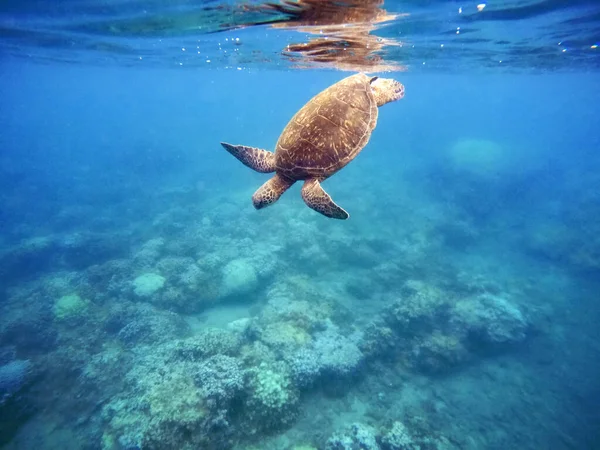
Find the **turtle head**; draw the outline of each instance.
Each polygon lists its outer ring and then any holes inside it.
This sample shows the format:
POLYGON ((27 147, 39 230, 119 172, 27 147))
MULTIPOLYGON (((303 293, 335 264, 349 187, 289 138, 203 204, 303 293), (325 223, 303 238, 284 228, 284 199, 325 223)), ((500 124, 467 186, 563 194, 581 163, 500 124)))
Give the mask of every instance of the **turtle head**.
POLYGON ((376 101, 379 107, 387 103, 398 100, 404 97, 404 85, 394 79, 374 77, 370 79, 370 86, 376 101))

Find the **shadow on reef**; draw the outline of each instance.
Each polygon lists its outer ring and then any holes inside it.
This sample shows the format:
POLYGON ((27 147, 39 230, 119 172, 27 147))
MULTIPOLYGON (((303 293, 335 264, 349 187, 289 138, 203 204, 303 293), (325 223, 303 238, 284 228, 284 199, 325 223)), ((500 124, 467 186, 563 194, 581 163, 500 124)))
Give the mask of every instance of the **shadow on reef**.
POLYGON ((0 252, 0 281, 5 285, 12 285, 17 282, 34 278, 45 272, 63 269, 72 270, 81 270, 99 262, 116 258, 125 254, 129 243, 127 237, 116 234, 99 234, 82 232, 59 236, 52 235, 24 240, 18 244, 0 252))
POLYGON ((0 445, 4 445, 10 442, 21 426, 36 412, 33 404, 30 400, 31 393, 29 391, 32 385, 35 381, 36 375, 31 362, 27 360, 16 359, 14 348, 8 347, 2 347, 0 350, 0 445))

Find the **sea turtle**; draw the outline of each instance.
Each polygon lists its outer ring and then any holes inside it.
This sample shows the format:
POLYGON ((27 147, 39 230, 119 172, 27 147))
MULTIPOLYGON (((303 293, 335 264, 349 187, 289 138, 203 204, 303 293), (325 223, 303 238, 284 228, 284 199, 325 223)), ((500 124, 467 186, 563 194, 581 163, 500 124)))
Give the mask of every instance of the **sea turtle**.
POLYGON ((378 107, 404 97, 404 86, 396 80, 368 76, 362 72, 341 80, 315 96, 295 114, 279 137, 274 153, 266 150, 240 145, 221 143, 226 150, 247 166, 261 173, 275 173, 275 175, 259 188, 252 197, 254 208, 260 209, 276 202, 283 193, 298 180, 305 180, 301 191, 303 199, 309 207, 330 218, 347 219, 350 215, 334 202, 321 186, 321 182, 348 164, 365 147, 377 122, 378 107))

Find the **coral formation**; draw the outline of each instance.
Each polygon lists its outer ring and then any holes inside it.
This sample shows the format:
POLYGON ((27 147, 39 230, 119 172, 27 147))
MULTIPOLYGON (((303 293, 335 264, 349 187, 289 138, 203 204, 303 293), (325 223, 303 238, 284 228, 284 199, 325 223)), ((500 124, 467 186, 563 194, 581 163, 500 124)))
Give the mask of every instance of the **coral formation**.
POLYGON ((55 301, 53 311, 56 319, 61 320, 76 318, 86 313, 88 306, 88 302, 84 300, 77 294, 70 294, 61 297, 55 301))
POLYGON ((194 374, 194 380, 197 386, 201 388, 209 406, 213 404, 217 407, 224 408, 238 394, 244 389, 244 376, 243 369, 239 361, 232 357, 220 354, 217 354, 207 359, 199 364, 197 370, 194 374))
POLYGON ((252 263, 247 259, 239 258, 231 261, 222 268, 221 274, 222 278, 221 285, 221 294, 223 297, 234 296, 241 296, 252 292, 258 287, 258 279, 256 271, 252 263))
POLYGON ((296 382, 301 386, 306 386, 311 384, 321 376, 332 379, 337 383, 346 376, 356 374, 363 359, 363 355, 357 345, 358 337, 351 339, 342 335, 334 324, 330 323, 325 330, 316 332, 310 344, 293 353, 286 358, 296 382))
POLYGON ((273 431, 282 426, 290 425, 297 413, 298 393, 284 367, 280 365, 270 365, 262 362, 257 368, 250 371, 250 377, 248 397, 246 404, 253 423, 265 432, 273 431))
POLYGON ((406 427, 402 422, 395 421, 389 431, 381 437, 381 445, 384 450, 410 450, 419 448, 414 441, 406 427))
POLYGON ((143 297, 147 297, 151 296, 163 287, 166 281, 164 277, 155 273, 145 273, 135 278, 133 282, 134 293, 138 296, 143 297))
POLYGON ((181 352, 182 347, 189 341, 168 341, 149 352, 141 354, 125 376, 125 389, 103 408, 103 419, 106 424, 103 440, 106 448, 131 448, 170 449, 203 448, 212 449, 229 448, 230 418, 230 402, 242 392, 244 378, 241 367, 234 358, 217 353, 205 360, 201 357, 212 353, 217 349, 208 341, 195 341, 195 346, 199 350, 192 352, 181 352), (202 342, 209 347, 202 349, 202 342))
POLYGON ((486 344, 497 345, 518 343, 525 339, 529 326, 521 311, 503 297, 490 294, 483 294, 478 296, 462 300, 456 303, 452 312, 452 320, 458 329, 470 334, 471 338, 478 339, 486 344))
POLYGON ((386 308, 381 317, 374 320, 364 333, 360 346, 363 351, 372 357, 394 356, 408 365, 429 372, 444 372, 473 358, 473 352, 485 351, 484 343, 497 348, 504 345, 523 341, 527 335, 528 323, 518 308, 504 298, 485 293, 458 299, 431 285, 413 280, 408 280, 402 290, 402 296, 386 308))
POLYGON ((327 450, 382 450, 377 441, 377 432, 373 427, 359 423, 353 423, 340 433, 336 433, 328 439, 325 448, 327 450))

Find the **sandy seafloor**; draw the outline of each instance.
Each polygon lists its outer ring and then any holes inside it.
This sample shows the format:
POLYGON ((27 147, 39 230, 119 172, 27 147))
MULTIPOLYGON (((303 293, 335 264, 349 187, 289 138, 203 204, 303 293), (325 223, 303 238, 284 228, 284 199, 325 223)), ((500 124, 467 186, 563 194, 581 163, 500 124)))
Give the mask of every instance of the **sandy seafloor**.
POLYGON ((9 63, 1 67, 0 149, 0 444, 9 449, 600 449, 599 385, 600 315, 600 129, 595 118, 600 97, 595 75, 433 75, 393 74, 406 85, 406 98, 384 107, 369 146, 347 167, 323 185, 351 215, 348 221, 328 220, 303 205, 297 184, 272 207, 255 212, 249 197, 268 178, 243 166, 220 147, 220 140, 272 149, 287 120, 307 99, 343 76, 340 72, 110 69, 9 63))

